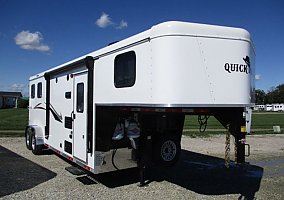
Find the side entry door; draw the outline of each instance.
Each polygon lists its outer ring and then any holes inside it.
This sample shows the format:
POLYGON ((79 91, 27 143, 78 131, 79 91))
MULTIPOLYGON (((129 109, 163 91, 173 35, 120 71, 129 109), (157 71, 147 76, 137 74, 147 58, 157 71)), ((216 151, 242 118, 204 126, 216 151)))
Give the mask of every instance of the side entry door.
POLYGON ((80 160, 84 162, 86 162, 87 154, 87 72, 81 72, 83 73, 75 74, 74 77, 74 114, 73 118, 74 122, 73 129, 73 144, 74 150, 73 148, 74 153, 73 156, 80 160))

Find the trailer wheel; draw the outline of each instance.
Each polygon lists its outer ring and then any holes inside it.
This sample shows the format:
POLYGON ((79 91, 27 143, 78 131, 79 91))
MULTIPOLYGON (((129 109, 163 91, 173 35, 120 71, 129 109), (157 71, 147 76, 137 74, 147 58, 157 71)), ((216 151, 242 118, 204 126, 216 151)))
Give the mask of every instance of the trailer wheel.
POLYGON ((158 141, 154 147, 154 161, 158 164, 162 166, 169 167, 175 165, 178 160, 180 155, 181 149, 180 141, 174 136, 166 136, 159 141, 158 141))
POLYGON ((31 135, 31 141, 30 139, 32 153, 35 155, 40 155, 42 153, 43 145, 37 145, 36 142, 35 134, 33 131, 31 135))
POLYGON ((31 128, 27 128, 25 132, 25 143, 28 150, 32 150, 31 141, 32 129, 31 128))

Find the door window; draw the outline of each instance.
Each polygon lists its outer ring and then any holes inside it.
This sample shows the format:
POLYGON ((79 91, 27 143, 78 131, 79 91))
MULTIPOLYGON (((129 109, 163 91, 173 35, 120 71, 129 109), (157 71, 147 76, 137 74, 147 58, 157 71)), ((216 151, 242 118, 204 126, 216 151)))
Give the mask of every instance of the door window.
POLYGON ((77 103, 76 108, 77 112, 82 113, 84 112, 84 83, 78 83, 77 86, 77 103))

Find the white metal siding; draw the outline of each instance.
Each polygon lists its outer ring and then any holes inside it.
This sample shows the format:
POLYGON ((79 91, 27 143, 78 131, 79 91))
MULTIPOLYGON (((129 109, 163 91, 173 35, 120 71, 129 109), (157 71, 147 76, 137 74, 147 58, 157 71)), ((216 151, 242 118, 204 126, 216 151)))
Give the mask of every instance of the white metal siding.
POLYGON ((151 60, 150 48, 149 41, 145 43, 141 44, 110 55, 101 58, 95 61, 95 91, 95 102, 98 104, 134 104, 151 103, 151 87, 152 83, 151 66, 150 60, 151 60), (116 56, 122 53, 128 52, 129 51, 134 51, 136 55, 136 79, 135 84, 131 87, 120 88, 116 88, 114 84, 114 60, 116 56))

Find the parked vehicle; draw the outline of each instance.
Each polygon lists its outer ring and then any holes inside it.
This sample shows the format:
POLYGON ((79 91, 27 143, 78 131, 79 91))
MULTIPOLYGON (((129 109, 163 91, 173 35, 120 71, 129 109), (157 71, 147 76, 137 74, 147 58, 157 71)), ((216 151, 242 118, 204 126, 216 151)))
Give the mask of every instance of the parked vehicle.
POLYGON ((283 112, 284 110, 284 104, 272 104, 272 111, 277 112, 283 112))
MULTIPOLYGON (((245 142, 246 124, 250 119, 250 112, 246 112, 246 108, 253 106, 254 92, 254 76, 255 54, 253 45, 249 33, 243 29, 182 22, 166 22, 157 25, 148 30, 71 61, 30 77, 29 125, 26 130, 26 142, 27 148, 32 150, 34 154, 40 154, 44 147, 49 148, 92 173, 99 173, 137 166, 143 171, 148 162, 152 162, 165 166, 172 166, 178 161, 181 150, 180 142, 184 123, 185 115, 215 116, 225 128, 226 127, 235 138, 237 143, 237 163, 245 163, 245 142)), ((143 183, 143 173, 141 173, 141 183, 143 183)))
POLYGON ((266 104, 265 107, 265 111, 272 111, 272 106, 273 108, 272 104, 266 104))
POLYGON ((265 105, 255 105, 254 108, 255 111, 264 111, 265 109, 265 105))

